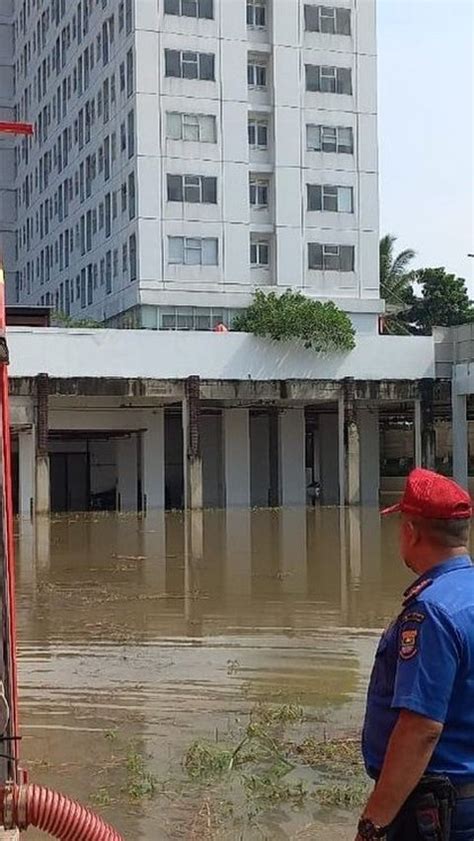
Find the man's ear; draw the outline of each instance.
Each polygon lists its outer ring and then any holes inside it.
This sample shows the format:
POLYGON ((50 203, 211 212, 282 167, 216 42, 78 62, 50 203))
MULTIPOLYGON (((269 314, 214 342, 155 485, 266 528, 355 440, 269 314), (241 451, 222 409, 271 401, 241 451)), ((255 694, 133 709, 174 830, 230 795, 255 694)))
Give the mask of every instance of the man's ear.
POLYGON ((406 525, 408 532, 410 544, 414 546, 418 544, 421 538, 421 531, 419 528, 417 523, 412 520, 407 520, 406 525))

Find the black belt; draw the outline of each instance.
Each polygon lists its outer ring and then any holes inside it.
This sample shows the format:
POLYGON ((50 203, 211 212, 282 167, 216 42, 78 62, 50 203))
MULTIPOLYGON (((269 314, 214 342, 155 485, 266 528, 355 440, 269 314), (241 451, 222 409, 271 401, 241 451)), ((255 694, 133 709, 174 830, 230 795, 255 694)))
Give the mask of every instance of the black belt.
MULTIPOLYGON (((474 782, 458 785, 454 785, 455 792, 456 794, 456 798, 462 800, 467 799, 474 798, 474 782)), ((380 774, 369 768, 369 775, 373 780, 377 781, 380 774)))

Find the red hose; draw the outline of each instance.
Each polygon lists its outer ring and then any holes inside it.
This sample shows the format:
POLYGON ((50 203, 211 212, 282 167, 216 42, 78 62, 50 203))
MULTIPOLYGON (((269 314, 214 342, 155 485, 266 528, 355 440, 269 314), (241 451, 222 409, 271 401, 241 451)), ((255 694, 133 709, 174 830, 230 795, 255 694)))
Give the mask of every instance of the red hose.
POLYGON ((26 830, 30 827, 34 827, 61 841, 124 841, 123 837, 90 810, 65 796, 46 788, 36 785, 18 786, 13 784, 3 788, 0 800, 0 824, 6 829, 15 829, 26 830))

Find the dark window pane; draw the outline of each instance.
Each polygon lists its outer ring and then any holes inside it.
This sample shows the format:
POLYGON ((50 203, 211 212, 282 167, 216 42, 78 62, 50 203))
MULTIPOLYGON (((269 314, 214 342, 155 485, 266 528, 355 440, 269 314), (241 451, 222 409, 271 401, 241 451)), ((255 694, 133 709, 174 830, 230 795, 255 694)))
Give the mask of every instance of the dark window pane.
POLYGON ((337 32, 338 34, 347 35, 351 36, 351 13, 350 9, 340 8, 336 8, 337 32))
POLYGON ((198 54, 194 52, 183 52, 182 57, 182 74, 183 78, 192 79, 198 79, 198 54))
POLYGON ((305 5, 304 9, 305 23, 305 29, 308 31, 319 31, 319 11, 317 6, 309 5, 305 5))
POLYGON ((255 6, 255 26, 264 28, 266 25, 266 10, 265 6, 255 6))
POLYGON ((325 92, 332 93, 336 92, 337 88, 336 77, 337 79, 337 72, 336 68, 326 66, 322 66, 320 73, 320 88, 321 92, 325 92))
POLYGON ((213 19, 214 16, 213 11, 213 0, 198 0, 199 4, 199 18, 213 19))
POLYGON ((336 34, 336 20, 335 9, 331 7, 321 7, 321 32, 327 34, 336 34))
POLYGON ((209 54, 201 53, 199 56, 199 78, 202 80, 209 80, 213 81, 215 77, 214 70, 214 54, 209 54))
POLYGON ((350 68, 337 68, 337 92, 343 94, 352 95, 352 72, 350 68))
POLYGON ((268 128, 266 124, 258 124, 258 145, 263 147, 267 147, 268 143, 268 128))
POLYGON ((184 16, 197 17, 197 13, 198 9, 197 0, 182 0, 182 15, 184 16))
POLYGON ((164 8, 165 14, 179 15, 180 12, 179 7, 179 0, 165 0, 164 8))
POLYGON ((247 2, 246 13, 246 21, 248 26, 252 26, 254 21, 253 6, 252 4, 248 3, 247 2))
POLYGON ((306 65, 306 90, 311 91, 320 91, 320 67, 312 65, 306 65))
POLYGON ((327 186, 323 188, 323 209, 328 212, 337 212, 338 208, 338 193, 336 187, 329 187, 327 186))
POLYGON ((188 175, 184 177, 184 201, 192 203, 199 203, 202 201, 201 192, 201 181, 199 176, 188 175))
POLYGON ((354 246, 340 246, 340 271, 344 271, 349 272, 354 271, 354 246))
POLYGON ((322 269, 322 245, 315 243, 309 243, 308 248, 308 258, 309 268, 318 270, 322 269))
POLYGON ((317 185, 308 185, 308 211, 322 211, 322 190, 321 186, 317 185))
POLYGON ((181 71, 180 52, 175 50, 171 50, 165 49, 165 75, 168 77, 181 77, 181 71))
POLYGON ((183 191, 182 176, 178 175, 167 175, 167 191, 168 201, 172 201, 183 202, 183 191))
POLYGON ((248 142, 250 146, 255 146, 256 144, 256 124, 251 122, 248 125, 248 142))
POLYGON ((202 200, 204 203, 208 203, 217 204, 217 179, 214 177, 202 177, 202 200))
POLYGON ((343 153, 353 153, 353 132, 352 128, 340 128, 338 134, 338 152, 343 153))

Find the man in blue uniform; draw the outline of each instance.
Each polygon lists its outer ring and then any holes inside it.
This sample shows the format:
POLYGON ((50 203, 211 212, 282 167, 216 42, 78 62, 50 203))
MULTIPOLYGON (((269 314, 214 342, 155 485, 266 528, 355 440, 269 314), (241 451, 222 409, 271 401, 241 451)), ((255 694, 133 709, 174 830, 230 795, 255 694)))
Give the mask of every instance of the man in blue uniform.
POLYGON ((474 571, 468 548, 472 504, 469 495, 453 481, 427 470, 417 469, 409 476, 401 503, 382 513, 400 512, 400 552, 406 564, 419 578, 406 592, 401 612, 383 635, 377 651, 369 688, 363 736, 363 752, 367 771, 376 783, 360 821, 356 841, 386 838, 390 841, 474 841, 474 571))

